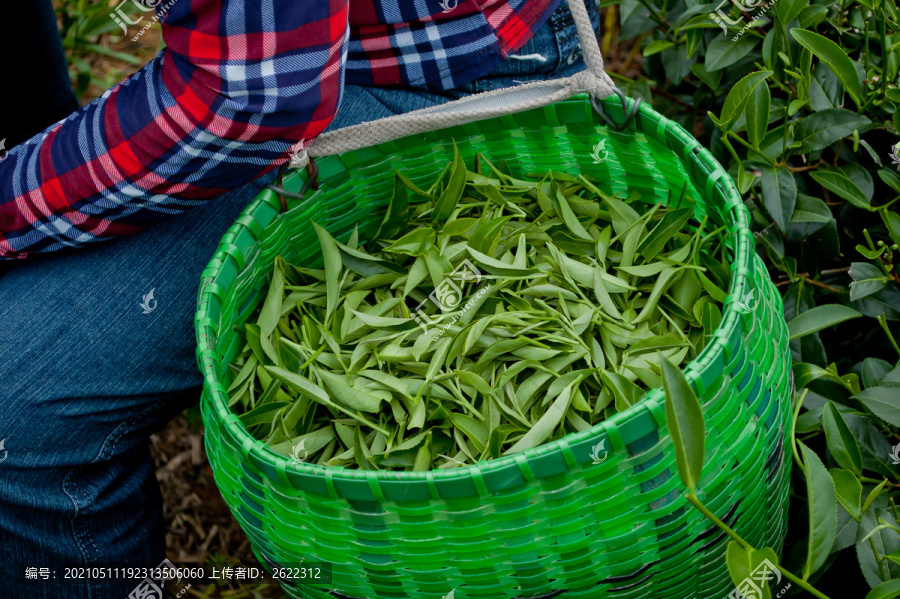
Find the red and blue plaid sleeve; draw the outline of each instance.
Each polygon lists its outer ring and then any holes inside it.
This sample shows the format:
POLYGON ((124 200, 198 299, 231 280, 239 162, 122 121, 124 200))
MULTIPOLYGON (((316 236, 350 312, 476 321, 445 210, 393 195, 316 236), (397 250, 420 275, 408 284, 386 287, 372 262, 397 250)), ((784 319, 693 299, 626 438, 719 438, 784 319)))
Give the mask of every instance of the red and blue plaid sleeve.
POLYGON ((450 90, 488 73, 511 54, 521 48, 548 19, 561 0, 420 0, 413 2, 402 0, 351 0, 351 33, 346 78, 348 84, 385 87, 402 86, 433 90, 450 90))
POLYGON ((0 167, 0 258, 16 258, 83 245, 142 231, 161 219, 217 197, 263 175, 288 160, 288 152, 300 139, 311 140, 327 128, 337 111, 343 90, 349 38, 349 0, 176 0, 165 13, 160 13, 166 49, 144 68, 84 108, 12 150, 0 167))

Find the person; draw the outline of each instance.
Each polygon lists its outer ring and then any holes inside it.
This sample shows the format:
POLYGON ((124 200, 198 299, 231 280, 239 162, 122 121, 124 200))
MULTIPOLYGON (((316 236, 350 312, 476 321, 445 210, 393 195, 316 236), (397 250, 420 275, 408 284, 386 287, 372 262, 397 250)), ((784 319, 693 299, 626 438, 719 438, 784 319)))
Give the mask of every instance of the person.
MULTIPOLYGON (((8 7, 0 29, 2 81, 21 80, 17 94, 7 87, 0 114, 0 138, 8 141, 0 168, 0 276, 0 557, 5 597, 120 599, 133 591, 133 579, 64 580, 60 565, 159 564, 165 556, 161 499, 147 438, 199 398, 202 378, 195 364, 193 321, 199 277, 225 231, 296 150, 325 131, 450 101, 477 92, 571 75, 585 68, 567 0, 318 0, 178 0, 154 4, 166 47, 152 62, 80 110, 72 94, 50 0, 33 0, 8 7), (55 568, 55 580, 26 580, 26 568, 55 568)), ((134 35, 154 13, 141 11, 119 24, 134 35)), ((599 31, 597 0, 587 1, 588 12, 599 31)))

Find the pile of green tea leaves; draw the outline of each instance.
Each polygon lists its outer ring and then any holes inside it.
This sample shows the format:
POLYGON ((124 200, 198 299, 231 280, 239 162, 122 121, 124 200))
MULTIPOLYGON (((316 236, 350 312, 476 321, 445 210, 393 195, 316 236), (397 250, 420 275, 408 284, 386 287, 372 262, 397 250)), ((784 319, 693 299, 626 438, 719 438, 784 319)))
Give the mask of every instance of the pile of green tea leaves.
MULTIPOLYGON (((257 316, 242 327, 248 343, 232 366, 236 374, 229 390, 230 404, 247 430, 280 453, 313 464, 368 469, 424 470, 456 467, 515 453, 584 429, 636 403, 649 388, 661 386, 660 355, 681 366, 699 353, 719 323, 729 279, 722 228, 706 231, 707 220, 694 221, 692 208, 651 205, 602 194, 591 177, 553 172, 516 179, 502 161, 499 167, 476 155, 475 172, 468 171, 458 152, 429 189, 420 189, 398 171, 387 213, 368 244, 361 244, 357 230, 342 244, 316 225, 325 266, 315 270, 277 260, 268 292, 257 316)), ((669 204, 684 203, 676 192, 669 204)))

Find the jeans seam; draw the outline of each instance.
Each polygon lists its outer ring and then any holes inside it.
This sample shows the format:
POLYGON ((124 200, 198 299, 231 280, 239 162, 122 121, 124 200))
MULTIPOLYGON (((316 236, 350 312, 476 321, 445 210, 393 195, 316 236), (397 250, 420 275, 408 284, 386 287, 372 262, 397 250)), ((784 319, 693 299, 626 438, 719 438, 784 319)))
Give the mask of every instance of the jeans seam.
MULTIPOLYGON (((78 495, 80 495, 74 481, 75 476, 83 470, 84 466, 80 464, 68 472, 63 481, 62 490, 72 501, 74 512, 71 519, 71 528, 75 544, 83 558, 87 558, 90 551, 93 557, 100 554, 88 528, 86 523, 82 522, 80 517, 84 511, 79 504, 78 495)), ((130 430, 133 424, 146 416, 153 411, 163 408, 179 398, 179 393, 172 393, 169 397, 159 402, 154 402, 142 411, 121 422, 106 438, 96 456, 96 457, 87 464, 95 464, 110 456, 119 440, 130 430)), ((88 598, 92 599, 94 593, 93 588, 88 586, 88 598)), ((84 508, 90 507, 87 503, 84 508)))

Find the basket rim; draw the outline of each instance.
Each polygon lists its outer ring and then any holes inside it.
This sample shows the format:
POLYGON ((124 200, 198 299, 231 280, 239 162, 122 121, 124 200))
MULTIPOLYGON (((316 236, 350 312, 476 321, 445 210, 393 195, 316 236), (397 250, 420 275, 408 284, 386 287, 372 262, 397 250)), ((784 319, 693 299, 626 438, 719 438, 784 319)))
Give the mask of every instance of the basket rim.
MULTIPOLYGON (((224 433, 230 435, 243 456, 255 460, 278 472, 326 480, 329 487, 340 481, 377 483, 388 482, 428 483, 434 495, 433 483, 480 479, 483 474, 497 474, 514 468, 529 478, 534 477, 526 463, 561 452, 571 466, 573 445, 583 446, 599 438, 608 438, 611 455, 626 449, 618 430, 634 419, 650 417, 658 430, 665 427, 664 392, 662 388, 649 389, 636 403, 589 428, 517 453, 450 469, 419 471, 365 470, 298 462, 274 451, 266 444, 251 435, 227 405, 227 393, 214 367, 218 360, 213 349, 218 336, 208 312, 210 295, 214 295, 219 285, 208 285, 226 262, 236 260, 230 253, 234 246, 229 241, 245 230, 258 240, 246 222, 255 219, 255 213, 262 207, 270 207, 267 200, 273 193, 264 189, 241 213, 220 240, 215 252, 202 275, 195 320, 197 343, 197 361, 204 378, 203 395, 209 395, 209 404, 224 433)), ((750 216, 732 178, 710 152, 679 124, 663 116, 642 101, 635 118, 626 130, 640 132, 664 145, 680 156, 684 164, 695 163, 706 175, 706 187, 703 194, 708 203, 718 193, 725 201, 722 210, 727 222, 728 237, 733 243, 734 259, 730 265, 731 280, 727 296, 722 305, 722 319, 711 339, 698 356, 682 369, 688 382, 695 391, 704 390, 703 373, 725 354, 728 342, 742 325, 734 299, 743 297, 753 268, 755 245, 750 228, 750 216), (638 127, 638 121, 644 122, 646 127, 638 127)), ((624 113, 619 97, 612 95, 601 100, 605 108, 624 113)), ((580 93, 555 104, 585 102, 591 111, 588 93, 580 93)), ((381 148, 422 136, 413 135, 393 142, 385 142, 371 147, 381 148)), ((306 172, 292 171, 284 180, 302 179, 306 172)), ((596 122, 597 126, 605 127, 604 123, 596 122)))

